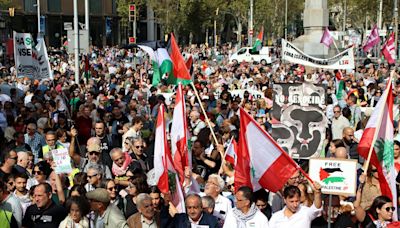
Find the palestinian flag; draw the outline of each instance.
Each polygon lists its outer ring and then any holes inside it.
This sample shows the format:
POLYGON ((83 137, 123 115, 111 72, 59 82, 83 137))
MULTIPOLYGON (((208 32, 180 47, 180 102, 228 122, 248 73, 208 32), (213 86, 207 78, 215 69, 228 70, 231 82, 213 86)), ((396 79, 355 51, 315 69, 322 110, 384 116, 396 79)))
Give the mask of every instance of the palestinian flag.
POLYGON ((180 81, 183 85, 187 85, 191 83, 191 77, 189 71, 189 70, 186 65, 185 61, 181 53, 178 45, 172 32, 171 35, 169 46, 169 55, 171 59, 173 66, 173 70, 171 74, 169 74, 168 80, 168 84, 173 84, 177 85, 180 81))
POLYGON ((161 81, 161 76, 159 68, 159 63, 157 53, 151 47, 143 45, 138 45, 139 49, 140 48, 148 54, 152 65, 153 74, 152 83, 153 86, 157 86, 161 81))
POLYGON ((343 93, 345 88, 345 84, 343 79, 343 75, 341 71, 342 70, 339 70, 335 71, 336 90, 336 96, 338 100, 342 100, 343 98, 343 93))
POLYGON ((321 181, 327 185, 330 183, 339 183, 344 181, 345 179, 343 176, 343 171, 339 168, 320 168, 319 175, 320 181, 321 181))
POLYGON ((263 37, 263 30, 264 30, 262 26, 261 29, 261 30, 256 39, 256 41, 255 41, 253 46, 252 49, 253 52, 259 51, 262 47, 263 37))

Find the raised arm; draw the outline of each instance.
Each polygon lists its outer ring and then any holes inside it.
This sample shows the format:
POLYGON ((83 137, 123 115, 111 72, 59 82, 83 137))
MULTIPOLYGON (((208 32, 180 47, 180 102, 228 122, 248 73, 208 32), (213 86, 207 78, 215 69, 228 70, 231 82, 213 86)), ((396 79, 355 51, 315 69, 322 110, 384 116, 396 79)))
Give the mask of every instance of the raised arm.
POLYGON ((76 152, 75 145, 76 147, 76 137, 78 134, 77 130, 73 127, 71 129, 71 141, 69 149, 69 154, 72 159, 73 160, 75 164, 80 164, 81 158, 80 154, 76 152))

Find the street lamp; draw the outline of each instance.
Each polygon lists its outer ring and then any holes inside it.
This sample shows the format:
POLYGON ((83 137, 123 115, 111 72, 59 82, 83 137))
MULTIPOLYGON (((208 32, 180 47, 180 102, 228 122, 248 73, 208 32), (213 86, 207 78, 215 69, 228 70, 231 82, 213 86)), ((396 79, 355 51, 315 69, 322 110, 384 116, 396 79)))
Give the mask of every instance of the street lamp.
POLYGON ((218 11, 221 13, 228 14, 232 16, 233 16, 234 19, 237 26, 238 31, 237 32, 237 40, 238 44, 237 48, 238 50, 241 46, 242 38, 242 27, 241 23, 240 16, 237 16, 232 13, 233 12, 225 11, 218 11))

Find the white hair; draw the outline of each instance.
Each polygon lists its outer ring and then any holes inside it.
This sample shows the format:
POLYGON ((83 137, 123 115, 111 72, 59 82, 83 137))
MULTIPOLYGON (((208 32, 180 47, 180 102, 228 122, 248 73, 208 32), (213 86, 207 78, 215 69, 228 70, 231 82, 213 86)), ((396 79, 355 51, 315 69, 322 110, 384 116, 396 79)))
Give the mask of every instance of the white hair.
POLYGON ((225 182, 220 175, 214 174, 210 174, 212 175, 209 175, 208 179, 213 178, 217 180, 219 188, 220 188, 220 192, 222 192, 223 188, 224 190, 225 182))

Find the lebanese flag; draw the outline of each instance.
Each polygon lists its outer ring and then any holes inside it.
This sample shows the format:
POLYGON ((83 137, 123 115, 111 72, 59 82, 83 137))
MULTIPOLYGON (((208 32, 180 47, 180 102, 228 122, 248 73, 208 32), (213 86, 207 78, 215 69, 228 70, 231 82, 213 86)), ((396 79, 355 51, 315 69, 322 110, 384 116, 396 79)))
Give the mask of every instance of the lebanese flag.
POLYGON ((328 47, 329 49, 330 45, 334 42, 334 39, 329 30, 326 26, 322 37, 321 38, 320 43, 321 43, 328 47))
POLYGON ((173 64, 173 69, 172 74, 169 75, 168 79, 168 83, 177 85, 179 81, 186 85, 191 83, 191 77, 185 61, 181 53, 178 45, 173 34, 174 33, 171 33, 170 44, 170 48, 169 53, 171 60, 173 64))
POLYGON ((189 166, 188 152, 187 141, 188 138, 187 133, 186 108, 184 96, 183 91, 182 84, 179 83, 177 88, 175 101, 175 105, 173 114, 171 130, 170 134, 172 154, 174 166, 176 169, 179 175, 180 182, 183 183, 184 179, 184 170, 186 166, 189 166))
POLYGON ((185 212, 184 199, 182 189, 176 172, 173 165, 166 135, 166 131, 164 115, 165 111, 164 104, 160 105, 158 112, 154 151, 154 164, 156 164, 154 170, 154 177, 156 181, 158 187, 163 194, 171 193, 171 201, 180 213, 185 212))
POLYGON ((236 140, 235 140, 233 136, 225 152, 225 160, 227 161, 234 166, 236 165, 237 157, 237 152, 238 148, 236 140))
POLYGON ((370 35, 369 35, 367 40, 363 47, 364 52, 368 52, 369 51, 376 45, 380 42, 380 39, 379 32, 376 24, 371 31, 370 35))
POLYGON ((261 188, 264 188, 274 192, 281 190, 287 181, 297 170, 301 169, 296 162, 292 160, 289 156, 273 139, 267 132, 263 130, 255 120, 242 108, 240 108, 240 127, 239 142, 237 158, 237 162, 235 168, 235 190, 242 186, 246 186, 250 187, 255 191, 261 188))
MULTIPOLYGON (((367 160, 371 146, 373 146, 371 153, 370 165, 373 165, 377 169, 379 177, 380 187, 382 195, 387 196, 393 200, 393 205, 397 206, 396 185, 396 175, 394 163, 394 148, 393 150, 394 143, 393 134, 394 130, 393 123, 393 106, 394 100, 392 92, 392 75, 388 81, 387 87, 384 92, 384 93, 379 100, 368 122, 358 146, 357 150, 360 155, 367 160)), ((397 211, 392 214, 397 215, 397 211)))
POLYGON ((394 32, 392 32, 389 38, 384 45, 382 49, 382 53, 389 64, 394 64, 396 60, 396 49, 394 44, 395 38, 394 32))

